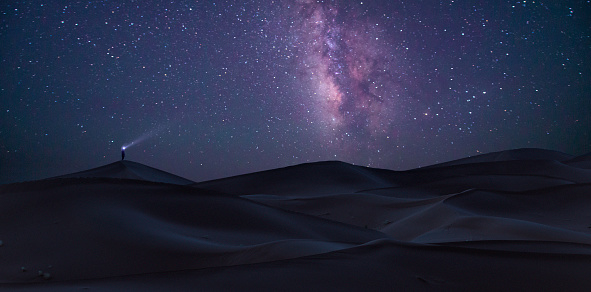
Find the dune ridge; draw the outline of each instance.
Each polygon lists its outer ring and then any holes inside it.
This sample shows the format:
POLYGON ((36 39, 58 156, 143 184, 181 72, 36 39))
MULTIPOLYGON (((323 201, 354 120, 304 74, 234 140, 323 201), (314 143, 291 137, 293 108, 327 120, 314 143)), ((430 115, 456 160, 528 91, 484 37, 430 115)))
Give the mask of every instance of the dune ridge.
POLYGON ((195 182, 164 171, 131 161, 124 161, 122 160, 103 166, 70 174, 59 176, 54 178, 109 178, 132 179, 154 182, 160 182, 172 184, 187 185, 195 182))

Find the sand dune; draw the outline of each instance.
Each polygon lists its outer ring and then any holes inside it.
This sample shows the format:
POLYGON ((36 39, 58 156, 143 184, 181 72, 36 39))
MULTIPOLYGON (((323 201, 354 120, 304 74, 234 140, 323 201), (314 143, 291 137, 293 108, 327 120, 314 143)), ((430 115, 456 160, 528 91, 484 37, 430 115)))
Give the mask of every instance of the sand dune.
MULTIPOLYGON (((226 193, 243 195, 261 193, 287 195, 312 196, 342 192, 356 191, 362 189, 393 186, 392 182, 388 181, 388 176, 384 175, 382 171, 335 161, 325 161, 327 162, 310 163, 227 178, 194 184, 197 187, 221 191, 226 193)), ((384 173, 389 174, 390 170, 384 173)))
POLYGON ((69 280, 220 266, 269 261, 330 251, 385 237, 380 232, 275 209, 233 196, 175 185, 147 184, 140 181, 104 179, 59 179, 4 186, 0 200, 0 213, 6 220, 1 220, 3 264, 0 268, 2 282, 34 281, 38 270, 51 272, 54 280, 69 280), (27 268, 31 272, 21 273, 21 267, 27 268))
MULTIPOLYGON (((21 291, 127 291, 131 290, 150 291, 357 291, 498 291, 586 291, 591 285, 591 279, 588 275, 590 254, 568 254, 524 251, 520 252, 484 249, 409 244, 388 240, 379 240, 348 249, 312 256, 248 265, 239 265, 228 267, 132 275, 119 277, 62 282, 33 283, 3 286, 21 291)), ((548 249, 548 244, 541 248, 548 249)))
POLYGON ((571 155, 560 152, 551 150, 531 148, 522 148, 520 149, 516 149, 494 152, 460 159, 430 166, 425 167, 428 168, 433 168, 447 166, 476 163, 489 162, 511 161, 538 160, 546 160, 563 161, 575 158, 571 155))
POLYGON ((159 182, 182 185, 186 185, 194 183, 193 181, 141 164, 131 161, 119 161, 103 166, 88 170, 56 177, 57 178, 108 178, 131 179, 141 180, 155 182, 159 182))
POLYGON ((563 161, 562 162, 570 166, 585 169, 591 169, 591 153, 589 154, 583 155, 575 157, 574 158, 563 161))
POLYGON ((591 289, 591 187, 590 154, 576 157, 557 152, 537 149, 519 149, 483 155, 408 171, 395 171, 368 168, 335 161, 306 164, 198 183, 134 162, 118 162, 86 171, 45 180, 0 186, 0 290, 35 291, 77 291, 83 289, 98 291, 161 290, 240 291, 376 291, 407 290, 429 291, 486 290, 528 290, 583 291, 591 289))

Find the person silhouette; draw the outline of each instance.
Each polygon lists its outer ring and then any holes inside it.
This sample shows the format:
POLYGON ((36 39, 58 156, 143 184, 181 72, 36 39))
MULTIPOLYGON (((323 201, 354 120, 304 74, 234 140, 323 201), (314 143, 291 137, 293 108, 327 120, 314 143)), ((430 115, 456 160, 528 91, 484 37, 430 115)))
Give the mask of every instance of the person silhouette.
POLYGON ((125 156, 125 149, 124 145, 121 149, 121 160, 124 160, 125 156))

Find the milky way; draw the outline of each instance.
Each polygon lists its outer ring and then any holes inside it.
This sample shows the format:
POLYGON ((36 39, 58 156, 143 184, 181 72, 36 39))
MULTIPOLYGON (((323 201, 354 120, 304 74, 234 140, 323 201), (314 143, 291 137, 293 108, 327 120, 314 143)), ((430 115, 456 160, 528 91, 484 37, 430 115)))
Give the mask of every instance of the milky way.
POLYGON ((316 103, 324 126, 340 139, 354 134, 361 136, 387 134, 390 124, 395 120, 397 100, 400 104, 400 92, 396 82, 396 74, 393 70, 395 58, 388 49, 392 45, 387 43, 380 27, 381 19, 366 16, 361 13, 362 7, 340 6, 336 3, 322 3, 314 1, 303 1, 295 5, 295 23, 293 27, 294 45, 298 50, 299 68, 310 87, 310 99, 316 103))
POLYGON ((422 0, 412 1, 293 0, 279 1, 66 1, 25 1, 0 1, 0 128, 0 183, 35 179, 96 167, 120 159, 120 147, 137 139, 146 138, 126 151, 126 158, 198 181, 321 160, 340 160, 354 164, 392 169, 408 169, 487 152, 526 147, 548 148, 576 155, 591 151, 591 65, 591 29, 589 25, 590 1, 499 1, 495 2, 422 0))

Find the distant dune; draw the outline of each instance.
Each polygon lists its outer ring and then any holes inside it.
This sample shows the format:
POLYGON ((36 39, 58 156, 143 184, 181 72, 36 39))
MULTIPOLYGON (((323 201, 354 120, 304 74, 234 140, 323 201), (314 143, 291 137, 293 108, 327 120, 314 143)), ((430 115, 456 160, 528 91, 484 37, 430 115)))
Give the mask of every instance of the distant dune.
POLYGON ((539 149, 518 149, 481 155, 407 171, 395 171, 357 166, 337 161, 310 163, 198 183, 132 161, 121 161, 85 171, 49 179, 0 186, 0 290, 35 291, 398 291, 591 291, 591 155, 573 156, 558 152, 539 149))

